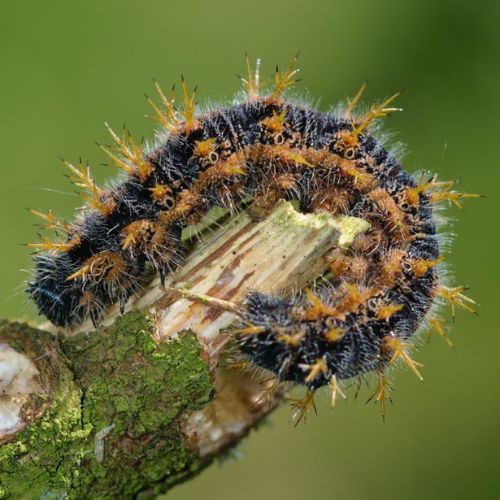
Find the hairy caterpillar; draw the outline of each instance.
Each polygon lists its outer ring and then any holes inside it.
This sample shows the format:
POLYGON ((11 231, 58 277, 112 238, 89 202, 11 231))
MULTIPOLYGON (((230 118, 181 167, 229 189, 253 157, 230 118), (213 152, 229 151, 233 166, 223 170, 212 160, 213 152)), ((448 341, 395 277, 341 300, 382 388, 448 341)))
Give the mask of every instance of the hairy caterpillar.
MULTIPOLYGON (((212 206, 232 207, 250 196, 256 206, 269 210, 280 199, 298 199, 302 211, 354 215, 370 222, 370 230, 358 236, 350 250, 338 249, 331 257, 330 271, 319 284, 287 300, 258 293, 249 293, 245 302, 245 323, 235 334, 241 349, 253 362, 276 373, 280 379, 305 384, 311 392, 328 383, 337 391, 337 379, 345 379, 373 370, 382 374, 387 363, 401 358, 420 378, 416 363, 409 357, 407 341, 426 319, 443 335, 440 319, 428 313, 438 296, 470 311, 472 300, 463 295, 463 287, 449 288, 439 282, 436 266, 442 261, 432 206, 447 201, 459 205, 462 198, 477 196, 453 191, 453 182, 439 182, 435 176, 414 180, 372 134, 375 121, 398 109, 390 106, 396 95, 358 115, 355 110, 365 87, 339 111, 327 114, 283 97, 295 82, 294 60, 284 73, 276 71, 273 89, 263 92, 258 66, 255 71, 248 66, 244 97, 232 105, 199 115, 193 95, 182 80, 183 108, 175 106, 173 93, 165 95, 156 84, 161 104, 148 100, 165 130, 154 149, 147 151, 128 134, 119 136, 109 129, 115 148, 99 146, 128 177, 108 190, 95 185, 87 165, 69 165, 75 184, 85 190, 86 208, 72 223, 61 222, 51 213, 33 212, 64 237, 56 242, 44 237, 41 243, 30 244, 40 252, 35 255, 36 276, 27 289, 40 311, 58 326, 71 326, 90 316, 95 324, 110 305, 118 301, 123 309, 128 298, 142 287, 153 270, 159 272, 162 280, 181 262, 183 251, 180 235, 184 228, 199 221, 212 206)), ((376 398, 385 398, 383 384, 376 398)))

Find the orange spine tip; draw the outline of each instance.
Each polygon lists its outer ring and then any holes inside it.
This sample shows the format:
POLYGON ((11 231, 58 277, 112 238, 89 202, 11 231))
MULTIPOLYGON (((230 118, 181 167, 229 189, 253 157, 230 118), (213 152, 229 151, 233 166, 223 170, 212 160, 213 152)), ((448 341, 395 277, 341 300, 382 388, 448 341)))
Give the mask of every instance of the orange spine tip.
POLYGON ((85 190, 87 194, 81 194, 82 198, 87 202, 88 206, 104 214, 110 213, 114 207, 115 203, 111 196, 109 196, 109 192, 97 186, 90 173, 90 166, 80 163, 79 169, 67 161, 63 159, 63 162, 70 170, 74 175, 74 177, 70 177, 70 181, 75 185, 85 190))
POLYGON ((444 261, 444 256, 441 256, 436 259, 432 260, 418 259, 414 259, 411 263, 411 265, 413 272, 417 278, 424 276, 429 269, 436 266, 444 261))
POLYGON ((382 415, 382 419, 385 420, 385 412, 386 402, 388 401, 392 403, 391 393, 393 389, 389 383, 385 374, 386 373, 382 371, 378 373, 378 379, 376 388, 374 393, 370 397, 367 402, 367 403, 373 399, 377 403, 380 405, 382 415))
POLYGON ((345 400, 347 397, 344 392, 343 392, 337 379, 335 375, 330 379, 329 387, 330 385, 331 395, 331 407, 333 408, 335 407, 338 396, 343 397, 341 398, 345 400))
POLYGON ((307 319, 312 320, 316 319, 323 316, 334 316, 337 312, 337 310, 324 304, 323 303, 320 298, 315 295, 310 288, 306 288, 305 292, 310 306, 305 308, 304 312, 307 319))
POLYGON ((67 242, 64 243, 60 242, 55 242, 51 240, 45 236, 41 236, 41 242, 37 243, 33 243, 27 244, 27 247, 36 249, 42 251, 47 251, 62 252, 67 251, 73 248, 79 241, 78 237, 73 238, 67 242))
POLYGON ((463 208, 461 201, 462 199, 480 198, 481 194, 469 193, 464 193, 453 190, 456 183, 455 181, 438 181, 438 176, 436 174, 426 181, 421 176, 416 187, 411 189, 410 193, 412 200, 420 193, 424 193, 428 194, 430 200, 433 204, 445 201, 449 202, 458 208, 463 208))
POLYGON ((182 77, 181 85, 183 97, 183 109, 181 113, 185 121, 185 125, 188 130, 194 127, 196 123, 195 116, 196 105, 195 98, 197 89, 196 86, 191 94, 189 93, 185 79, 182 77))
POLYGON ((452 316, 455 316, 456 307, 459 307, 467 311, 475 314, 476 313, 472 306, 476 304, 476 302, 462 293, 467 289, 463 286, 453 287, 449 287, 442 285, 438 285, 434 290, 434 295, 439 296, 445 299, 450 305, 452 309, 452 316))
POLYGON ((260 78, 260 69, 261 61, 259 57, 256 61, 255 68, 256 69, 252 69, 248 55, 246 55, 247 78, 241 77, 240 78, 243 84, 244 89, 247 95, 249 100, 255 100, 259 98, 260 92, 261 83, 260 78))
POLYGON ((365 92, 367 87, 367 83, 365 81, 361 86, 356 95, 351 99, 352 98, 347 98, 347 105, 345 110, 344 115, 347 118, 351 118, 355 108, 361 99, 365 92))
POLYGON ((392 355, 390 361, 392 363, 401 360, 415 375, 420 381, 424 380, 418 369, 418 367, 424 366, 414 360, 409 356, 408 349, 412 346, 401 339, 396 337, 390 336, 386 336, 384 339, 384 346, 392 355))
POLYGON ((269 117, 262 120, 261 123, 264 126, 270 131, 276 133, 282 132, 284 128, 285 124, 286 108, 285 108, 279 113, 273 110, 272 116, 269 117))
POLYGON ((157 184, 153 187, 147 189, 151 192, 151 196, 153 200, 157 202, 161 202, 165 200, 171 193, 172 191, 170 187, 168 185, 164 184, 157 184))
POLYGON ((308 161, 303 155, 300 151, 298 152, 291 151, 289 155, 288 154, 289 159, 297 165, 303 165, 309 168, 315 168, 316 166, 308 161))
POLYGON ((194 154, 201 157, 205 157, 215 151, 216 147, 216 138, 212 137, 203 140, 195 141, 195 145, 193 149, 194 154))
POLYGON ((233 330, 233 333, 239 335, 253 335, 263 333, 265 330, 265 328, 256 326, 250 326, 245 328, 233 330))
POLYGON ((47 213, 40 212, 33 209, 28 210, 34 215, 45 221, 45 223, 43 226, 44 229, 59 229, 65 232, 69 231, 68 230, 69 226, 58 219, 50 209, 47 213))
POLYGON ((345 334, 345 330, 342 328, 336 326, 332 326, 329 330, 326 331, 325 336, 326 340, 330 343, 334 343, 339 341, 343 338, 345 334))
POLYGON ((133 175, 134 171, 134 169, 129 165, 123 161, 114 154, 106 146, 99 144, 99 148, 110 158, 117 167, 124 171, 129 175, 133 175))
POLYGON ((142 181, 146 180, 153 170, 153 166, 143 155, 142 147, 136 143, 133 137, 124 130, 121 138, 116 134, 108 124, 105 124, 107 129, 113 140, 118 150, 124 159, 122 159, 105 146, 99 145, 100 149, 114 162, 117 167, 125 171, 129 175, 136 175, 142 181))
POLYGON ((353 127, 353 133, 355 137, 362 133, 371 122, 376 119, 385 117, 392 112, 400 111, 403 109, 392 107, 387 107, 401 94, 398 92, 379 104, 373 104, 368 112, 362 117, 360 122, 353 127))
POLYGON ((458 208, 462 209, 463 206, 460 200, 465 199, 476 198, 480 198, 482 195, 471 193, 463 193, 455 191, 448 191, 441 191, 435 192, 430 194, 430 199, 432 203, 438 203, 442 201, 448 201, 458 208))
POLYGON ((276 67, 274 82, 274 88, 271 95, 272 99, 279 101, 284 91, 289 88, 296 84, 299 80, 294 77, 299 73, 299 69, 294 69, 298 59, 298 53, 292 60, 289 65, 285 72, 281 73, 280 72, 278 67, 276 67))
POLYGON ((70 275, 66 278, 66 281, 72 281, 78 278, 86 279, 85 278, 90 270, 90 266, 88 265, 84 265, 79 269, 75 272, 70 275))
POLYGON ((148 103, 155 113, 157 120, 170 132, 175 131, 179 124, 179 116, 175 106, 175 100, 174 96, 175 86, 173 86, 169 93, 166 96, 159 85, 155 80, 154 85, 160 99, 163 110, 148 96, 146 94, 146 98, 148 103))
POLYGON ((314 399, 315 394, 315 390, 308 390, 308 391, 303 399, 299 399, 289 398, 288 401, 290 402, 293 409, 293 416, 296 420, 295 425, 296 427, 301 421, 305 422, 308 412, 312 407, 314 411, 317 415, 317 410, 314 399))
MULTIPOLYGON (((444 330, 443 324, 443 320, 440 318, 435 316, 428 319, 429 326, 440 335, 440 336, 447 344, 450 348, 453 348, 454 346, 452 342, 446 334, 444 330)), ((430 337, 432 334, 432 329, 429 334, 430 337)))
POLYGON ((404 304, 391 304, 380 308, 377 312, 377 319, 381 320, 382 321, 386 321, 390 319, 393 315, 402 310, 405 306, 404 304))
POLYGON ((324 359, 318 358, 315 363, 311 364, 299 364, 298 366, 303 370, 308 372, 308 374, 304 379, 306 383, 311 382, 317 378, 321 374, 326 374, 328 370, 327 364, 324 359))
POLYGON ((303 339, 305 334, 302 332, 295 334, 290 334, 283 332, 281 332, 277 334, 276 339, 281 343, 295 347, 299 345, 303 339))

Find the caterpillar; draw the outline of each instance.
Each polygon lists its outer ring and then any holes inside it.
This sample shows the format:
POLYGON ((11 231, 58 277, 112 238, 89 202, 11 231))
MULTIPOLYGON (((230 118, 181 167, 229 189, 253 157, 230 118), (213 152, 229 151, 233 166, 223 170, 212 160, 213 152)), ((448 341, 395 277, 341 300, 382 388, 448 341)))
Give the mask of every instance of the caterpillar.
MULTIPOLYGON (((260 80, 259 60, 254 69, 247 60, 247 76, 241 77, 245 92, 230 105, 199 113, 194 94, 182 78, 182 107, 175 103, 174 89, 166 95, 156 83, 160 104, 146 97, 163 129, 155 146, 149 150, 124 131, 120 136, 108 127, 114 146, 98 145, 119 169, 125 171, 125 179, 108 188, 97 187, 86 164, 75 166, 66 161, 74 183, 85 191, 86 206, 71 223, 61 221, 52 213, 33 212, 44 220, 45 227, 55 230, 60 239, 42 238, 41 242, 28 245, 36 250, 34 258, 35 276, 27 290, 40 312, 60 328, 77 324, 90 317, 96 326, 104 310, 118 301, 123 311, 128 298, 142 288, 153 272, 158 272, 162 280, 181 264, 185 249, 180 239, 183 229, 198 222, 212 206, 233 207, 249 197, 260 209, 271 209, 280 199, 297 200, 302 212, 357 216, 369 221, 370 229, 356 238, 351 248, 333 251, 327 275, 318 283, 288 299, 250 292, 244 303, 245 319, 235 334, 240 350, 254 363, 275 373, 280 380, 304 384, 312 394, 320 386, 330 385, 337 394, 337 381, 374 371, 382 375, 387 364, 400 359, 421 379, 417 364, 409 355, 410 340, 423 324, 430 324, 444 336, 441 319, 434 315, 433 304, 442 299, 471 311, 473 301, 464 295, 464 287, 449 287, 440 282, 438 269, 442 260, 434 207, 444 201, 460 206, 462 199, 478 196, 453 190, 454 182, 439 182, 436 176, 412 177, 377 138, 377 122, 398 109, 391 106, 398 93, 360 113, 356 111, 366 86, 336 111, 325 113, 291 98, 289 92, 296 82, 295 58, 283 73, 277 67, 273 84, 267 90, 260 80)), ((382 378, 376 399, 385 399, 385 383, 382 378)))

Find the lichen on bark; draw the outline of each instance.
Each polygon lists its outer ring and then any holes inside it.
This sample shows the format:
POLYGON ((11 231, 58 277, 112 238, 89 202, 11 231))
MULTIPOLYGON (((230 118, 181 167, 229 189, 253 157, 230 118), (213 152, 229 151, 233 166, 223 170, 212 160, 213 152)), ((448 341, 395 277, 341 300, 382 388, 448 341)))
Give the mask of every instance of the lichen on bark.
MULTIPOLYGON (((157 344, 152 340, 150 319, 146 315, 135 310, 118 319, 109 330, 90 334, 82 333, 67 339, 60 338, 56 355, 61 361, 57 384, 49 409, 44 415, 0 448, 0 493, 1 497, 34 498, 50 496, 76 498, 129 498, 143 491, 142 495, 155 495, 204 465, 185 444, 180 425, 180 416, 187 411, 201 410, 212 397, 212 385, 207 366, 201 356, 201 348, 195 336, 189 332, 182 333, 176 340, 157 344), (115 425, 104 439, 104 452, 102 462, 96 454, 96 434, 103 429, 115 425)), ((23 335, 48 335, 36 330, 23 327, 23 335)))

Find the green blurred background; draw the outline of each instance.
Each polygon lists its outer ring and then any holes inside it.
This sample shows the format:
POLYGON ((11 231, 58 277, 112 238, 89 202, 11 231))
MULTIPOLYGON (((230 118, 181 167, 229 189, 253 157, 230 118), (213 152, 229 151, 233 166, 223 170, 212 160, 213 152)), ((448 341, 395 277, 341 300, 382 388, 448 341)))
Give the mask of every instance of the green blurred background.
POLYGON ((321 98, 322 109, 355 92, 364 80, 369 81, 368 99, 382 97, 405 88, 399 103, 406 111, 391 117, 387 124, 409 148, 404 162, 408 169, 430 168, 446 179, 461 179, 463 190, 485 194, 485 199, 469 201, 463 211, 454 210, 456 238, 450 258, 458 283, 471 285, 470 295, 479 302, 479 317, 459 312, 451 336, 457 348, 452 351, 437 337, 415 356, 425 365, 423 385, 407 372, 398 373, 394 400, 384 424, 375 405, 364 405, 368 391, 355 402, 343 402, 331 413, 325 397, 320 399, 319 416, 294 429, 288 408, 283 408, 239 447, 244 458, 212 466, 195 479, 174 489, 168 497, 178 500, 201 499, 385 499, 500 498, 500 404, 497 367, 500 349, 498 252, 499 174, 498 124, 500 116, 500 3, 489 0, 350 1, 233 1, 87 0, 83 2, 19 0, 2 3, 0 26, 0 166, 1 266, 0 316, 32 317, 20 284, 27 276, 20 270, 30 267, 29 252, 20 244, 35 239, 34 220, 24 208, 49 209, 67 217, 79 202, 57 156, 77 162, 80 155, 90 161, 99 180, 112 175, 92 141, 108 141, 102 122, 118 128, 125 122, 137 136, 151 137, 154 123, 147 119, 143 91, 152 92, 152 76, 167 87, 182 74, 199 87, 201 100, 229 96, 240 86, 234 74, 244 72, 244 50, 263 59, 263 71, 271 74, 276 63, 283 65, 301 48, 302 87, 321 98))

